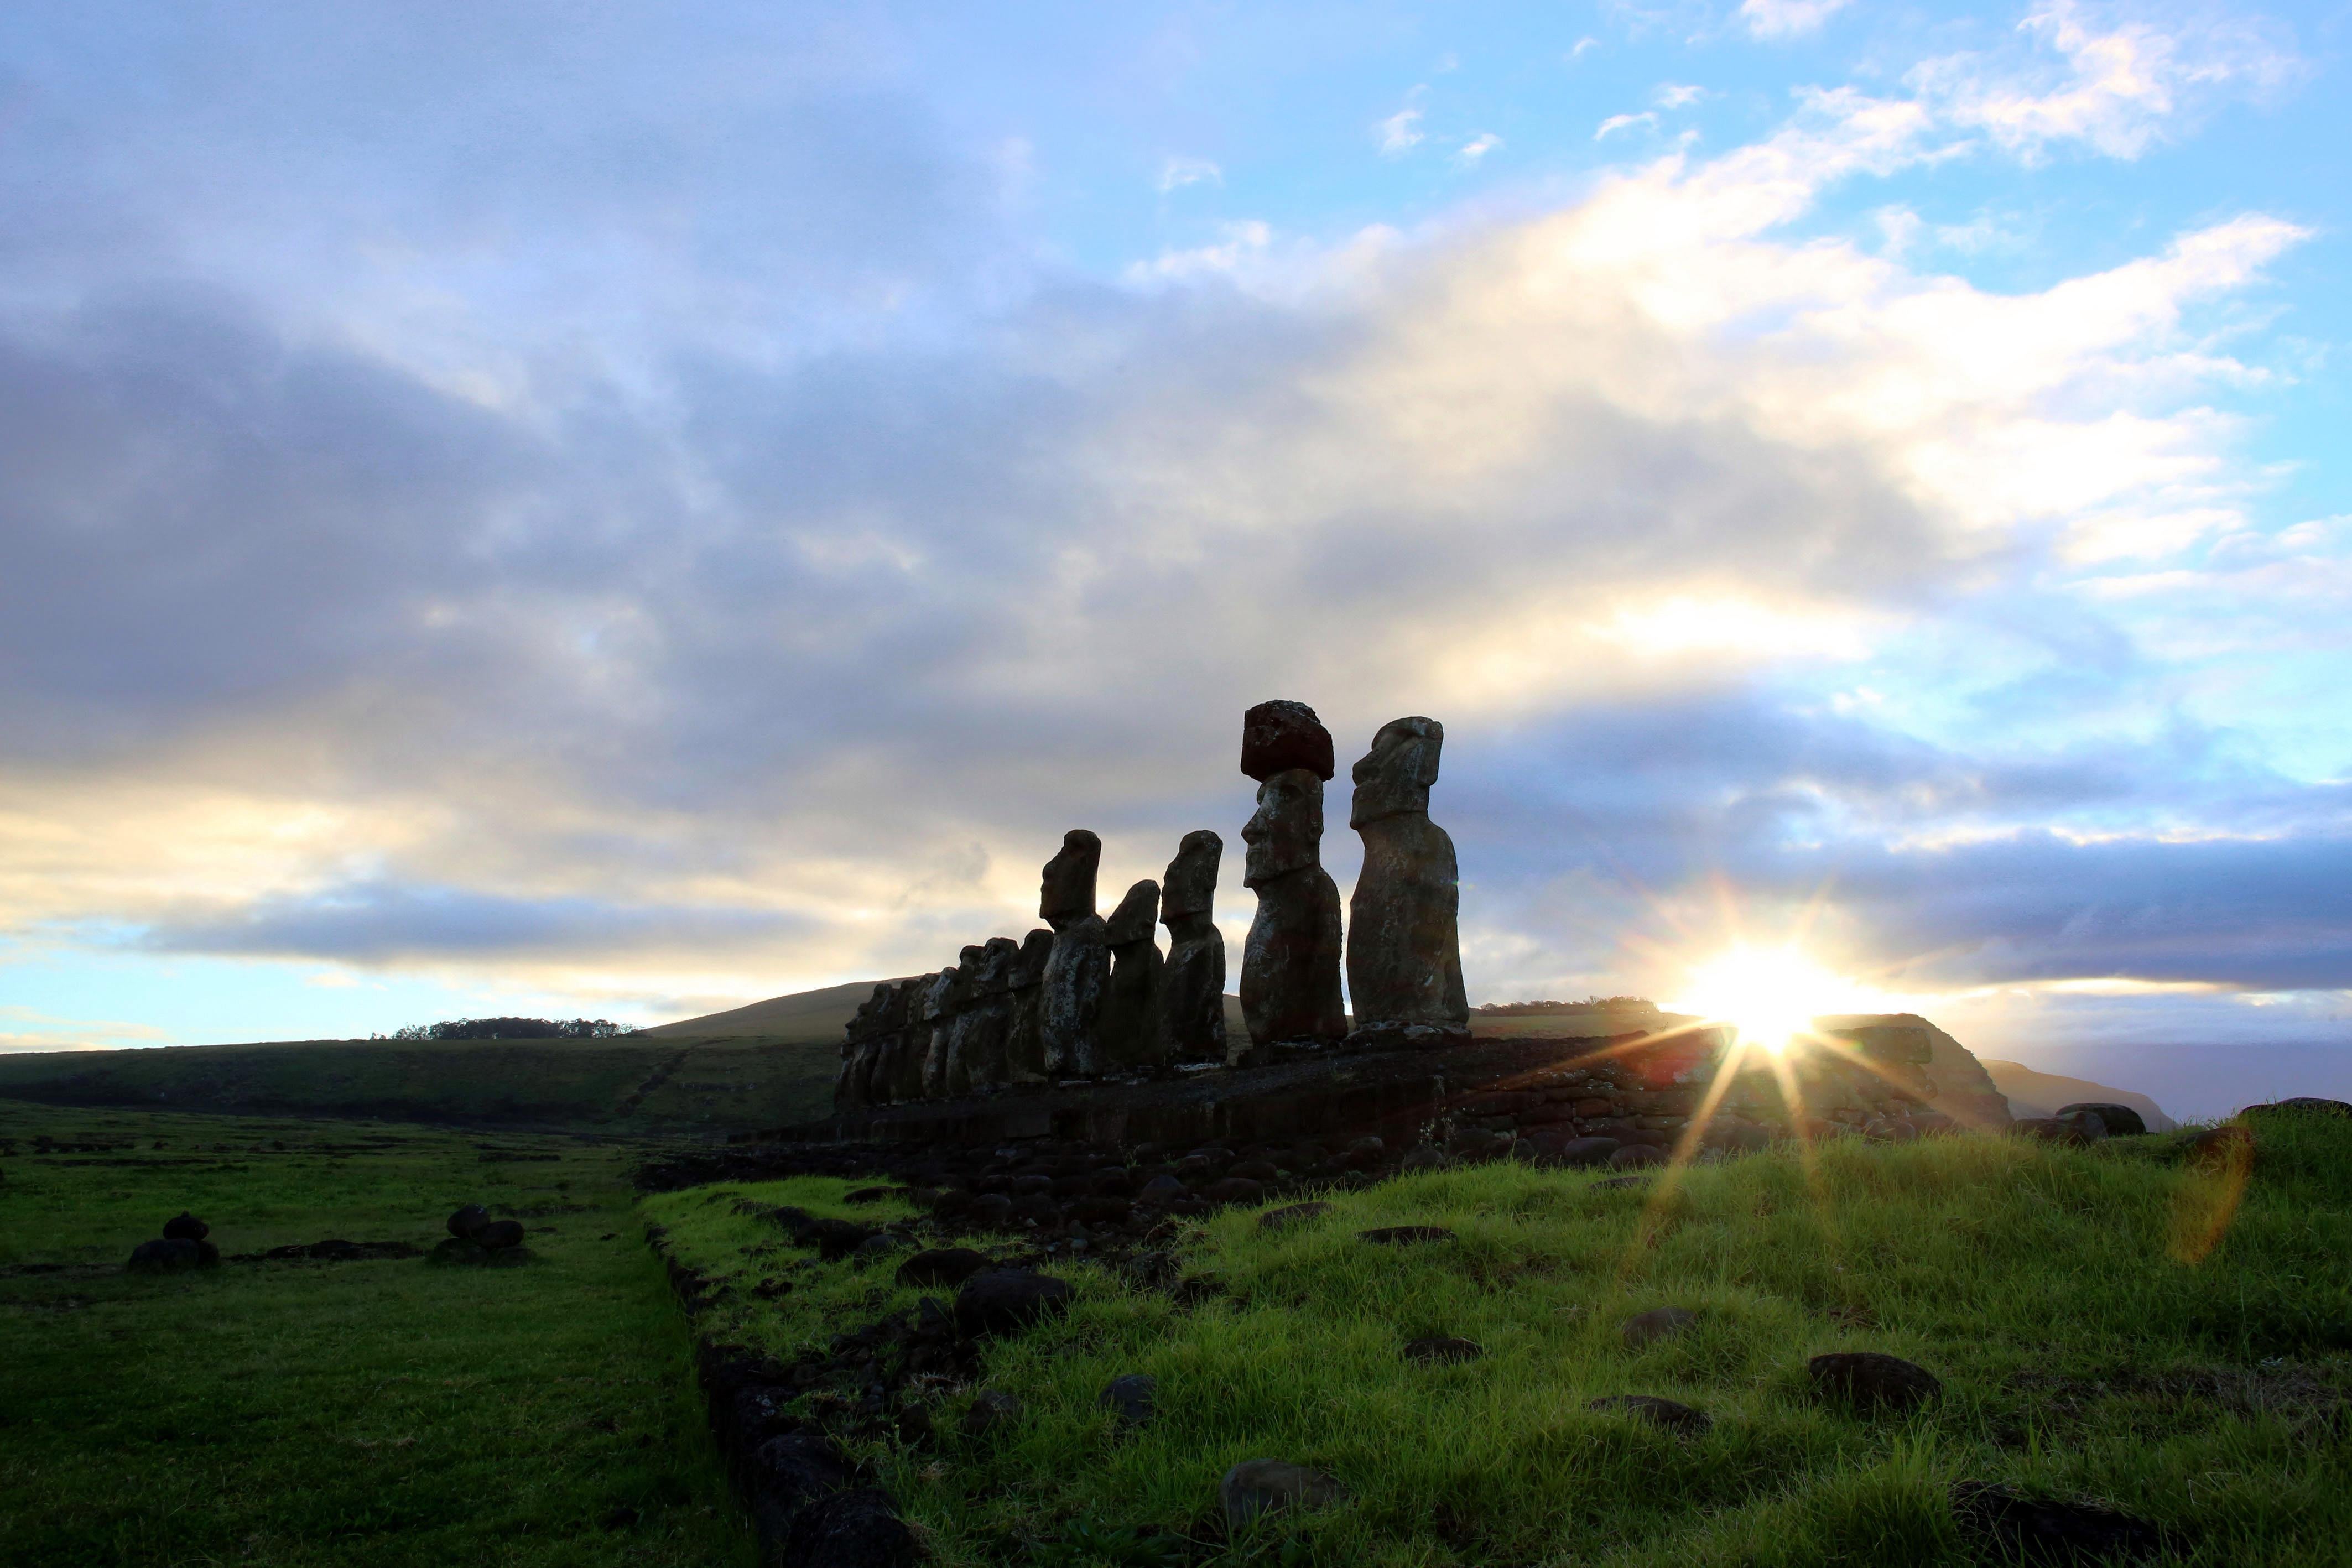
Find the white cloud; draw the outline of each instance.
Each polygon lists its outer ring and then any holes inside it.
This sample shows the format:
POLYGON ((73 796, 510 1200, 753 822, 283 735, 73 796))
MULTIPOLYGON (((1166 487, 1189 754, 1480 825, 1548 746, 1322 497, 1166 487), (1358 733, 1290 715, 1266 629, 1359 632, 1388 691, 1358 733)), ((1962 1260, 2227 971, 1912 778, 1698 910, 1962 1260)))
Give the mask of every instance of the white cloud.
POLYGON ((1622 113, 1609 117, 1601 121, 1596 130, 1593 140, 1597 142, 1619 131, 1640 126, 1656 127, 1658 121, 1655 113, 1646 112, 1637 113, 1622 113))
POLYGON ((1564 56, 1566 62, 1572 64, 1582 57, 1585 54, 1601 47, 1601 42, 1598 38, 1588 36, 1580 38, 1564 56))
POLYGON ((1408 96, 1406 105, 1395 114, 1378 122, 1374 128, 1380 152, 1386 157, 1400 157, 1425 139, 1420 125, 1424 114, 1417 100, 1425 89, 1417 86, 1408 96))
POLYGON ((2301 67, 2292 51, 2247 21, 2207 22, 2166 26, 2148 20, 2095 21, 2092 8, 2057 0, 2031 13, 2018 29, 2029 50, 2022 58, 1969 53, 1930 59, 1911 70, 1906 81, 1949 123, 1983 131, 2000 146, 2034 160, 2055 143, 2079 141, 2111 157, 2136 158, 2156 141, 2178 131, 2182 118, 2228 92, 2258 94, 2291 78, 2301 67))
POLYGON ((1147 285, 1199 279, 1213 275, 1231 276, 1265 256, 1272 240, 1272 228, 1262 221, 1247 220, 1219 225, 1220 241, 1213 245, 1167 252, 1149 262, 1131 264, 1124 275, 1129 285, 1147 285))
POLYGON ((1703 100, 1708 95, 1706 89, 1694 85, 1665 83, 1659 86, 1653 94, 1653 106, 1663 110, 1675 110, 1703 100))
POLYGON ((1843 9, 1852 0, 1743 0, 1738 15, 1750 35, 1760 39, 1782 39, 1818 30, 1832 16, 1843 9))
POLYGON ((1503 146, 1503 139, 1491 132, 1480 132, 1462 146, 1456 153, 1457 159, 1464 163, 1475 165, 1488 154, 1503 146))
POLYGON ((1203 158, 1172 155, 1164 160, 1155 187, 1163 193, 1197 183, 1223 184, 1222 170, 1217 163, 1203 158))

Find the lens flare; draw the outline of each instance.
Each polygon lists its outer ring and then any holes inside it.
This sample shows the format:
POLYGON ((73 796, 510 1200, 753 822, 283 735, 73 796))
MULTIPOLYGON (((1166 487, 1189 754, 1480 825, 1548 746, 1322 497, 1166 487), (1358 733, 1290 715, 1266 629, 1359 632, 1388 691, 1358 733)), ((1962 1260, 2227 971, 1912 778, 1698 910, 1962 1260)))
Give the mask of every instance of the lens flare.
POLYGON ((1778 1054, 1808 1031, 1816 1015, 1838 1009, 1853 987, 1792 947, 1763 948, 1742 946, 1730 949, 1693 970, 1689 988, 1672 1009, 1738 1026, 1742 1043, 1778 1054))

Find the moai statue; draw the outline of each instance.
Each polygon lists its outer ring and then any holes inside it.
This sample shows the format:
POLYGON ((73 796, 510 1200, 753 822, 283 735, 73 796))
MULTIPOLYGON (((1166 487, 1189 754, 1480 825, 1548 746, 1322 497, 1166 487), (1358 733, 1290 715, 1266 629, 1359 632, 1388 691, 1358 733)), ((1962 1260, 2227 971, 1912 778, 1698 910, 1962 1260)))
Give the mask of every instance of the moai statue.
POLYGON ((1004 1081, 1006 1046, 1011 1022, 1010 970, 1021 949, 1010 938, 995 937, 981 947, 969 981, 971 998, 956 1015, 950 1030, 945 1083, 949 1098, 992 1089, 1004 1081))
POLYGON ((877 983, 867 1001, 861 1005, 846 1028, 842 1067, 834 1094, 836 1110, 855 1109, 877 1102, 876 1074, 887 1067, 887 1048, 905 1027, 906 988, 898 982, 877 983))
POLYGON ((1357 1026, 1347 1043, 1359 1049, 1433 1048, 1469 1041, 1469 1012, 1458 952, 1458 862, 1451 837, 1427 816, 1430 792, 1438 776, 1444 732, 1437 721, 1417 716, 1394 720, 1380 729, 1370 752, 1354 765, 1350 824, 1364 841, 1363 867, 1350 902, 1346 968, 1357 1026))
POLYGON ((961 967, 950 967, 918 982, 922 987, 908 1054, 911 1066, 907 1075, 912 1082, 905 1100, 928 1100, 939 1098, 944 1092, 946 1050, 953 1016, 959 1001, 958 988, 961 967))
POLYGON ((1112 967, 1103 1006, 1099 1031, 1106 1067, 1114 1071, 1150 1071, 1163 1066, 1168 1057, 1161 1028, 1160 998, 1164 962, 1156 942, 1160 894, 1160 884, 1148 879, 1134 883, 1106 923, 1112 967))
POLYGON ((1187 834, 1166 871, 1160 892, 1160 919, 1169 928, 1171 943, 1160 981, 1162 1035, 1172 1059, 1185 1062, 1223 1062, 1227 1049, 1223 998, 1226 967, 1223 936, 1213 919, 1213 900, 1223 848, 1221 836, 1202 829, 1187 834))
POLYGON ((1054 937, 1044 981, 1043 1041, 1045 1071, 1052 1077, 1091 1077, 1102 1069, 1098 1022, 1110 972, 1107 925, 1094 908, 1101 846, 1098 836, 1087 830, 1073 830, 1066 833, 1062 850, 1044 866, 1039 915, 1053 928, 1054 937))
POLYGON ((1278 701, 1256 705, 1244 716, 1242 771, 1259 781, 1256 810, 1245 829, 1245 884, 1258 894, 1258 907, 1244 947, 1240 995, 1255 1059, 1336 1045, 1348 1032, 1341 989, 1342 932, 1338 889, 1318 862, 1323 823, 1323 784, 1333 773, 1331 737, 1312 709, 1302 704, 1278 701))
POLYGON ((1055 937, 1051 930, 1040 928, 1030 931, 1008 966, 1009 1019, 1005 1052, 1005 1082, 1020 1084, 1047 1082, 1044 1038, 1044 983, 1055 937))

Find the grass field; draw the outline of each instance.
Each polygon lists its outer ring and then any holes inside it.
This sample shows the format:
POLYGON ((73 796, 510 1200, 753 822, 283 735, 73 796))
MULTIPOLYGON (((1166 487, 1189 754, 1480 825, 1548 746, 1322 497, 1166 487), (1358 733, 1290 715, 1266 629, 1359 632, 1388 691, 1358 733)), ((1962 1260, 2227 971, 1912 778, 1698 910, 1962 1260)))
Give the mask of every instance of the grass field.
MULTIPOLYGON (((1504 1164, 1425 1174, 1335 1197, 1331 1214, 1283 1233, 1228 1210, 1190 1235, 1186 1269, 1221 1279, 1228 1293, 1189 1311, 1095 1266, 1062 1267, 1078 1293, 1069 1316, 992 1350, 984 1383, 1020 1397, 1024 1412, 1001 1437, 958 1434, 970 1388, 940 1392, 936 1451, 875 1439, 863 1449, 944 1563, 1150 1561, 1176 1536, 1211 1543, 1217 1479, 1237 1460, 1277 1457, 1329 1470, 1354 1494, 1344 1506, 1274 1523, 1234 1546, 1181 1547, 1194 1557, 1359 1564, 1915 1564, 1976 1561, 1951 1518, 1946 1489, 1964 1478, 2105 1500, 2171 1531, 2185 1561, 2207 1564, 2342 1564, 2351 1535, 2352 1123, 2267 1118, 2250 1185, 2185 1167, 2176 1136, 2071 1150, 1994 1136, 1770 1153, 1696 1169, 1647 1193, 1504 1164), (1944 1379, 1942 1400, 1907 1417, 1867 1416, 1816 1402, 1803 1379, 1808 1357, 1832 1350, 1882 1350, 1922 1364, 1944 1379), (1707 1411, 1713 1429, 1691 1441, 1586 1406, 1596 1396, 1664 1395, 1707 1411), (1125 1436, 1096 1399, 1108 1379, 1134 1371, 1158 1379, 1159 1415, 1125 1436), (1697 1310, 1696 1329, 1638 1350, 1622 1339, 1627 1317, 1668 1304, 1697 1310), (1476 1340, 1485 1356, 1450 1367, 1408 1363, 1406 1342, 1441 1333, 1476 1340), (1400 1223, 1450 1227, 1456 1240, 1402 1249, 1365 1244, 1359 1230, 1400 1223)), ((888 1207, 843 1207, 843 1184, 811 1179, 664 1194, 645 1204, 683 1260, 726 1281, 705 1330, 788 1354, 918 1299, 880 1268, 820 1264, 731 1198, 876 1218, 888 1207), (795 1288, 772 1301, 750 1286, 779 1274, 795 1288)))
POLYGON ((692 1383, 688 1330, 635 1220, 625 1175, 638 1150, 566 1138, 457 1134, 383 1124, 48 1109, 1 1102, 0 1270, 0 1563, 16 1564, 719 1564, 748 1568, 752 1548, 718 1468, 692 1383), (511 1269, 450 1268, 416 1259, 343 1262, 229 1262, 194 1275, 132 1276, 120 1267, 132 1246, 185 1207, 204 1218, 228 1255, 331 1238, 435 1244, 449 1210, 469 1199, 524 1220, 535 1261, 511 1269))

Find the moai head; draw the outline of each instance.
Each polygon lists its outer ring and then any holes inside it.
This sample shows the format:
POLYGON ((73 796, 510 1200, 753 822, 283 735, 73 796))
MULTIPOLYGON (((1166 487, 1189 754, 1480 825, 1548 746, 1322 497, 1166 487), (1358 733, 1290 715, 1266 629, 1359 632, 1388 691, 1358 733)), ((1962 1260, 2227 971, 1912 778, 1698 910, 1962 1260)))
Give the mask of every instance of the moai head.
POLYGON ((909 982, 891 981, 877 984, 866 1002, 861 1005, 851 1026, 853 1036, 865 1038, 890 1032, 905 1027, 911 987, 909 982))
POLYGON ((1160 890, 1158 883, 1146 878, 1132 884, 1108 921, 1108 940, 1110 946, 1118 947, 1155 938, 1160 902, 1160 890))
POLYGON ((1323 781, 1308 768, 1294 768, 1274 774, 1259 785, 1256 810, 1242 834, 1248 847, 1245 862, 1245 885, 1255 889, 1284 874, 1318 865, 1323 823, 1323 781))
POLYGON ((1013 972, 1021 956, 1021 945, 1007 937, 993 937, 985 944, 977 969, 976 989, 983 996, 1000 995, 1009 990, 1013 983, 1013 972))
POLYGON ((1066 834, 1061 851, 1044 866, 1039 916, 1055 930, 1096 913, 1097 880, 1102 844, 1097 835, 1087 830, 1072 830, 1066 834))
POLYGON ((1312 772, 1321 780, 1332 779, 1335 770, 1333 744, 1329 733, 1310 706, 1295 701, 1273 700, 1252 706, 1244 715, 1241 768, 1245 775, 1263 782, 1278 773, 1300 768, 1312 772))
POLYGON ((1206 916, 1212 913, 1223 848, 1221 835, 1204 829, 1186 834, 1176 857, 1169 863, 1160 890, 1160 919, 1173 927, 1178 921, 1192 916, 1206 916))
POLYGON ((1391 721, 1380 729, 1370 752, 1354 765, 1350 826, 1358 828, 1384 818, 1407 814, 1427 814, 1430 790, 1438 778, 1444 731, 1441 723, 1417 716, 1391 721))
POLYGON ((1028 989, 1042 985, 1045 969, 1051 955, 1053 932, 1043 928, 1031 931, 1019 946, 1017 954, 1010 967, 1009 982, 1013 989, 1028 989))

